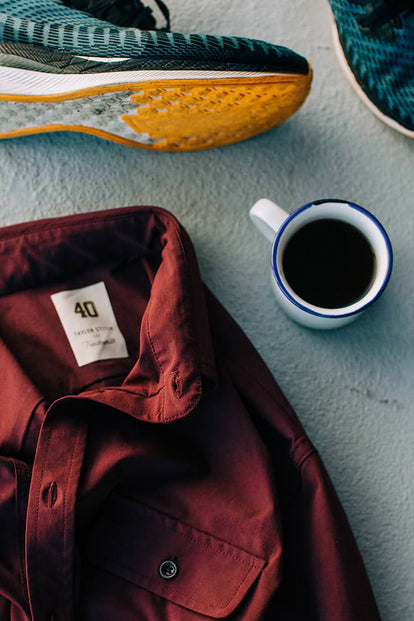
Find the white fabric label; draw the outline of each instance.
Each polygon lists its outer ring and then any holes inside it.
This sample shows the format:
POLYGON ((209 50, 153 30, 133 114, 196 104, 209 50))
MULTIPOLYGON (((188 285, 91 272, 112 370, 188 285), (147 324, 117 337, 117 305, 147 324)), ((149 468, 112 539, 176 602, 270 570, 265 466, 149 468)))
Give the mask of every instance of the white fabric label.
POLYGON ((78 365, 82 366, 99 360, 128 357, 128 353, 125 340, 118 326, 104 281, 79 289, 63 291, 52 295, 51 298, 66 334, 78 365))

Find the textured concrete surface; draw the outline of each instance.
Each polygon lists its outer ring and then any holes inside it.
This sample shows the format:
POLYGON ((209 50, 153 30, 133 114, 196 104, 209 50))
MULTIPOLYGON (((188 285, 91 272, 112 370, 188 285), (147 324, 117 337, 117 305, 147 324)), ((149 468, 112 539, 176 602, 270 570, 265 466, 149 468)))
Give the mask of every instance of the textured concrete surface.
POLYGON ((314 89, 305 107, 284 126, 249 142, 209 152, 183 155, 146 153, 73 133, 29 138, 0 143, 0 225, 32 219, 134 204, 157 204, 170 209, 184 223, 196 246, 204 279, 241 324, 271 368, 322 455, 347 512, 366 563, 384 621, 412 621, 414 617, 413 447, 414 293, 413 271, 414 255, 413 172, 414 144, 378 122, 357 98, 343 78, 332 49, 330 12, 326 0, 257 0, 244 3, 237 0, 170 0, 174 29, 253 36, 288 45, 310 58, 315 69, 314 89), (379 303, 354 324, 333 333, 310 332, 290 322, 277 307, 270 289, 268 273, 269 246, 249 222, 248 207, 260 196, 271 197, 290 210, 313 199, 332 196, 350 199, 371 209, 387 227, 395 249, 395 269, 389 288, 379 303))

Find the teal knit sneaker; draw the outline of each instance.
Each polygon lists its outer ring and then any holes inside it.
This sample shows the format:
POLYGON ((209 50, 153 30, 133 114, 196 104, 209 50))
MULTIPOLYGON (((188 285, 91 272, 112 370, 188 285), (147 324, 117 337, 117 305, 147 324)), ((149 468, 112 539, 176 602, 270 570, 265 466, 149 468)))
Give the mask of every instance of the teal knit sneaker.
MULTIPOLYGON (((256 135, 281 123, 294 113, 306 99, 311 83, 311 68, 305 59, 287 48, 251 39, 194 34, 181 34, 143 28, 156 26, 152 16, 140 0, 4 0, 0 4, 0 138, 63 130, 86 132, 126 144, 156 150, 185 151, 226 145, 256 135), (87 7, 88 12, 78 10, 67 4, 87 7), (95 6, 105 10, 92 15, 95 6), (141 27, 126 27, 125 22, 141 27)), ((158 4, 168 19, 164 3, 158 0, 158 4)))
POLYGON ((335 45, 339 60, 349 80, 361 98, 374 114, 391 127, 409 137, 414 138, 414 0, 330 0, 336 26, 334 30, 335 45))

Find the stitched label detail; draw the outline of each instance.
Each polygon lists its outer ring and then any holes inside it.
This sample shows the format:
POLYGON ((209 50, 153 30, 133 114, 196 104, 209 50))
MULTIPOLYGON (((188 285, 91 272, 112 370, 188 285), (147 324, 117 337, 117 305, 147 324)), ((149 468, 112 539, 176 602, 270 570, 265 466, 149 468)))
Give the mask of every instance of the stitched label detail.
POLYGON ((104 281, 83 288, 64 291, 51 295, 51 299, 61 322, 78 365, 82 366, 99 360, 128 357, 128 353, 126 343, 117 323, 104 281))

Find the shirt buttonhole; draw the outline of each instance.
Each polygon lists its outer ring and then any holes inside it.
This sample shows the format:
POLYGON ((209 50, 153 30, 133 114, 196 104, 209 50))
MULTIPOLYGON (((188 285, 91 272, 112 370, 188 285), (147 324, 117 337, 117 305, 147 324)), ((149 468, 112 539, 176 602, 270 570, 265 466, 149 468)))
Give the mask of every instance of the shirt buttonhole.
POLYGON ((46 506, 49 508, 53 508, 57 500, 57 486, 56 482, 52 481, 46 488, 45 499, 46 506))
POLYGON ((182 384, 181 379, 178 373, 178 371, 174 371, 171 373, 172 377, 171 382, 174 393, 177 398, 181 398, 182 394, 182 384))

